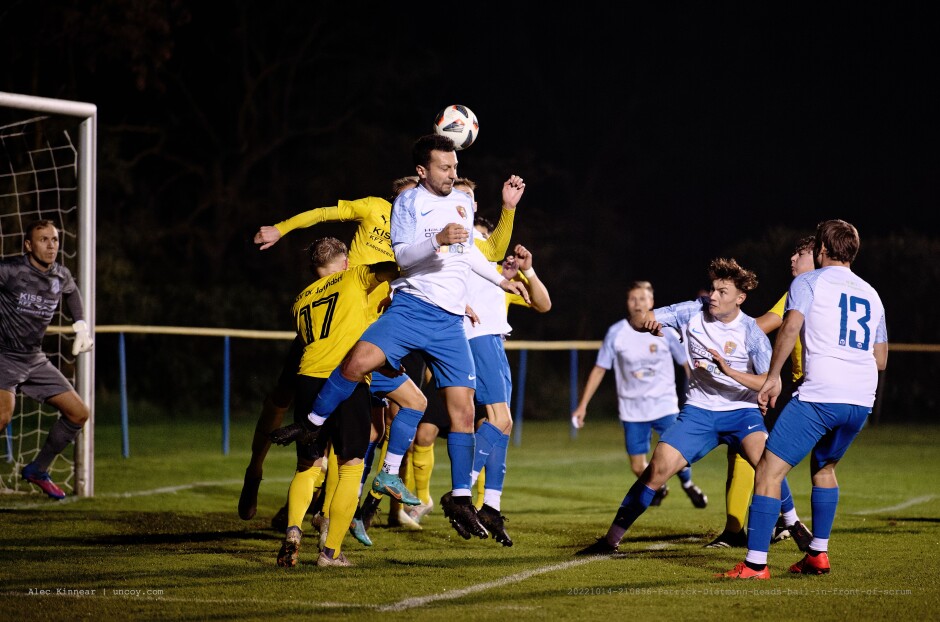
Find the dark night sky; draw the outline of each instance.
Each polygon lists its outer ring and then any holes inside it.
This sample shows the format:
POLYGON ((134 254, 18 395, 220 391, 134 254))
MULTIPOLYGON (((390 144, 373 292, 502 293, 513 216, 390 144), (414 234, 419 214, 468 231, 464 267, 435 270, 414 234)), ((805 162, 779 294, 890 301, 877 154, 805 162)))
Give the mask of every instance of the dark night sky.
MULTIPOLYGON (((138 3, 134 6, 174 6, 190 15, 173 29, 173 53, 153 72, 163 81, 163 94, 127 88, 128 72, 81 71, 73 86, 48 76, 37 83, 0 78, 1 90, 99 101, 103 128, 146 118, 149 107, 161 123, 187 127, 189 116, 165 114, 165 98, 185 94, 236 127, 242 117, 227 89, 256 57, 274 57, 306 36, 313 61, 301 64, 291 88, 304 96, 312 124, 328 128, 294 149, 304 177, 315 178, 282 204, 261 203, 245 218, 243 236, 303 209, 387 191, 388 180, 411 172, 410 145, 444 105, 459 103, 474 109, 482 124, 478 142, 460 155, 461 173, 477 180, 481 211, 495 213, 499 183, 512 172, 526 177, 528 187, 520 207, 514 240, 529 245, 555 296, 560 320, 544 338, 598 338, 622 310, 624 284, 639 277, 653 280, 660 305, 690 297, 703 281, 707 261, 745 241, 759 242, 771 231, 811 233, 817 221, 838 216, 856 224, 865 237, 912 230, 936 236, 934 217, 938 203, 937 110, 938 40, 935 20, 894 7, 826 9, 750 3, 732 8, 711 3, 672 3, 667 7, 579 1, 554 12, 541 3, 410 5, 411 16, 388 4, 367 9, 358 4, 232 2, 249 17, 188 2, 138 3), (587 317, 575 287, 592 301, 592 317, 587 317), (564 320, 566 305, 582 310, 578 321, 564 320), (349 142, 362 143, 350 156, 349 142)), ((759 300, 773 302, 788 276, 786 256, 781 256, 771 290, 759 300)), ((199 130, 183 130, 210 158, 216 145, 199 130)), ((280 73, 277 80, 256 80, 257 91, 285 87, 280 73)), ((0 28, 6 37, 14 26, 0 15, 0 28)), ((74 45, 102 45, 89 35, 74 45)), ((299 248, 310 236, 290 241, 299 248)), ((283 121, 296 124, 296 110, 283 121)))

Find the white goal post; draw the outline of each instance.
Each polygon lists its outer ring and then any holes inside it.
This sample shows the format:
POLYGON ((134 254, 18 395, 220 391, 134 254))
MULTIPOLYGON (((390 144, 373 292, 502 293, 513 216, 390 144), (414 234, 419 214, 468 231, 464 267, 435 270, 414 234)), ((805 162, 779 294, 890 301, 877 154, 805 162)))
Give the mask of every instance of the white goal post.
MULTIPOLYGON (((95 311, 96 222, 97 108, 94 104, 89 103, 0 92, 0 106, 32 112, 66 116, 80 119, 76 175, 78 183, 77 206, 78 215, 77 248, 77 267, 76 278, 83 295, 85 318, 92 330, 96 324, 95 311)), ((76 390, 89 407, 91 415, 82 432, 76 440, 74 493, 80 496, 94 496, 94 382, 95 354, 93 350, 77 358, 76 364, 76 390)))

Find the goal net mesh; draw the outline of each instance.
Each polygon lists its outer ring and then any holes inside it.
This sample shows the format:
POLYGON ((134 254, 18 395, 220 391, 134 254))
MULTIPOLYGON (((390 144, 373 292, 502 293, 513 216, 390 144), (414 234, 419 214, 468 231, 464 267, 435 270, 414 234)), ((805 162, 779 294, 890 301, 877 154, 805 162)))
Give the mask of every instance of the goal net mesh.
MULTIPOLYGON (((7 258, 23 253, 23 232, 30 222, 40 219, 50 219, 56 223, 60 232, 60 254, 58 260, 76 274, 78 217, 78 152, 75 140, 79 120, 55 115, 40 115, 26 111, 5 109, 0 117, 0 255, 7 258), (20 115, 22 120, 11 120, 20 115)), ((18 393, 12 421, 0 435, 0 491, 5 493, 37 491, 20 478, 20 470, 38 454, 52 425, 59 416, 59 412, 18 393)), ((75 386, 76 380, 76 359, 71 353, 71 320, 63 315, 61 306, 44 340, 43 349, 51 360, 75 386)), ((49 469, 52 479, 67 492, 73 492, 75 485, 75 452, 67 449, 55 459, 49 469)), ((93 295, 83 290, 83 295, 93 295)))

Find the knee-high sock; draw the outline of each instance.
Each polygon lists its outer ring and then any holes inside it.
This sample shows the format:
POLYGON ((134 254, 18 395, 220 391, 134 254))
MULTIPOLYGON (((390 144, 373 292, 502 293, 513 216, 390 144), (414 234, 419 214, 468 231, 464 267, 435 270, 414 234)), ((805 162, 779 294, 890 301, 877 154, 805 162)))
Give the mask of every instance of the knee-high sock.
POLYGON ((502 434, 491 452, 483 472, 490 473, 489 477, 481 478, 484 482, 483 503, 498 511, 501 509, 501 499, 507 467, 507 456, 509 440, 509 435, 502 434))
POLYGON ((625 533, 640 515, 646 511, 655 495, 656 491, 644 484, 638 479, 631 487, 624 499, 607 534, 607 541, 612 545, 617 545, 625 533))
POLYGON ((326 418, 346 399, 352 394, 358 382, 350 381, 346 379, 341 375, 339 366, 333 370, 316 397, 312 409, 313 413, 321 417, 326 418))
POLYGON ((726 522, 725 531, 733 533, 739 533, 747 523, 748 508, 751 501, 754 485, 754 469, 739 452, 735 457, 731 474, 727 483, 726 506, 726 522))
POLYGON ((475 450, 471 475, 471 481, 475 482, 480 472, 487 464, 487 459, 498 441, 501 434, 500 430, 488 421, 484 421, 475 434, 475 450))
POLYGON ((475 442, 474 433, 460 433, 450 432, 447 439, 448 453, 451 464, 451 481, 454 496, 471 496, 471 472, 473 460, 475 442))
POLYGON ((338 467, 338 483, 330 509, 330 527, 328 531, 325 545, 325 549, 332 549, 334 558, 338 556, 341 549, 342 542, 354 517, 358 499, 358 488, 364 466, 360 463, 356 465, 343 465, 338 467))
POLYGON ((795 510, 795 506, 790 488, 786 477, 782 480, 781 487, 781 511, 785 513, 795 510))
POLYGON ((780 499, 754 494, 749 511, 747 540, 748 550, 745 560, 757 564, 766 564, 768 551, 775 526, 780 513, 780 499))
POLYGON ((684 485, 689 484, 692 479, 692 472, 691 467, 687 466, 680 470, 677 475, 680 481, 684 485))
POLYGON ((486 479, 485 488, 489 490, 493 490, 502 491, 504 484, 507 465, 507 458, 509 439, 509 435, 501 433, 494 444, 486 463, 486 471, 488 475, 486 479))
POLYGON ((51 428, 44 444, 42 448, 34 461, 41 471, 47 471, 54 459, 75 439, 82 429, 82 426, 73 423, 63 416, 60 416, 51 428))
POLYGON ((288 502, 288 526, 302 527, 303 519, 310 504, 314 489, 321 470, 320 467, 313 467, 305 471, 296 471, 289 487, 288 502))
POLYGON ((375 454, 375 450, 378 443, 375 441, 370 441, 368 445, 363 463, 364 468, 360 485, 360 497, 361 495, 362 489, 367 480, 368 476, 371 471, 375 454))
POLYGON ((339 480, 339 468, 336 455, 331 445, 328 454, 328 465, 325 484, 322 494, 324 495, 322 512, 326 518, 330 518, 330 509, 332 505, 332 500, 335 494, 339 480))
POLYGON ((415 493, 421 500, 423 504, 429 504, 431 500, 430 489, 429 489, 431 477, 435 460, 434 453, 434 444, 427 446, 414 445, 411 460, 415 483, 415 493))
POLYGON ((811 496, 812 520, 812 527, 814 538, 825 540, 830 538, 832 526, 834 522, 839 496, 839 488, 824 488, 813 486, 811 496))
POLYGON ((400 473, 400 477, 407 488, 413 492, 415 489, 415 481, 413 465, 413 449, 409 448, 406 453, 401 466, 400 473))
POLYGON ((383 439, 381 444, 381 448, 379 458, 379 464, 384 465, 386 460, 386 456, 388 451, 390 432, 390 426, 386 429, 386 433, 383 439))
POLYGON ((407 408, 401 408, 393 420, 390 429, 388 446, 383 466, 383 470, 390 466, 389 472, 398 473, 401 460, 411 445, 416 433, 417 427, 423 415, 423 411, 407 408))

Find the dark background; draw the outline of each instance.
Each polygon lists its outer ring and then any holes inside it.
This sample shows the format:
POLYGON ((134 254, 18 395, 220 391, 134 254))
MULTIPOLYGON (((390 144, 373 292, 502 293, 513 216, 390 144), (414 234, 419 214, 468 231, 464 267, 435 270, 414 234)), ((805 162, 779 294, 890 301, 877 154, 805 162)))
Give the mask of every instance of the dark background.
MULTIPOLYGON (((482 125, 478 142, 459 154, 461 173, 477 181, 481 213, 496 218, 502 180, 516 172, 528 182, 512 240, 529 246, 555 305, 546 316, 513 310, 515 339, 598 339, 623 313, 627 282, 651 279, 660 305, 691 298, 706 282, 708 260, 729 254, 757 272, 762 285, 745 304, 745 312, 759 316, 783 294, 790 278, 787 262, 795 240, 826 218, 843 218, 859 226, 863 247, 854 269, 879 289, 888 309, 889 335, 893 343, 939 343, 934 303, 940 282, 938 225, 937 88, 937 21, 907 8, 669 3, 666 7, 580 1, 553 11, 543 3, 455 4, 360 3, 143 0, 7 2, 0 7, 0 91, 95 102, 99 109, 98 264, 98 324, 150 324, 290 330, 289 302, 308 280, 302 247, 325 232, 348 237, 348 226, 294 232, 271 250, 259 253, 250 240, 257 229, 304 210, 369 195, 387 196, 391 179, 413 173, 409 148, 442 107, 459 102, 473 109, 482 125)), ((137 391, 171 403, 212 382, 215 348, 195 339, 184 347, 149 340, 146 368, 160 371, 159 379, 135 379, 137 391)), ((248 369, 236 383, 236 396, 254 405, 279 372, 281 344, 243 344, 234 353, 248 369)), ((897 354, 891 360, 896 395, 908 412, 931 410, 937 400, 912 379, 936 376, 936 355, 897 354)), ((566 387, 567 360, 544 355, 533 371, 566 387)), ((106 350, 99 349, 99 374, 105 380, 111 368, 106 350)))

